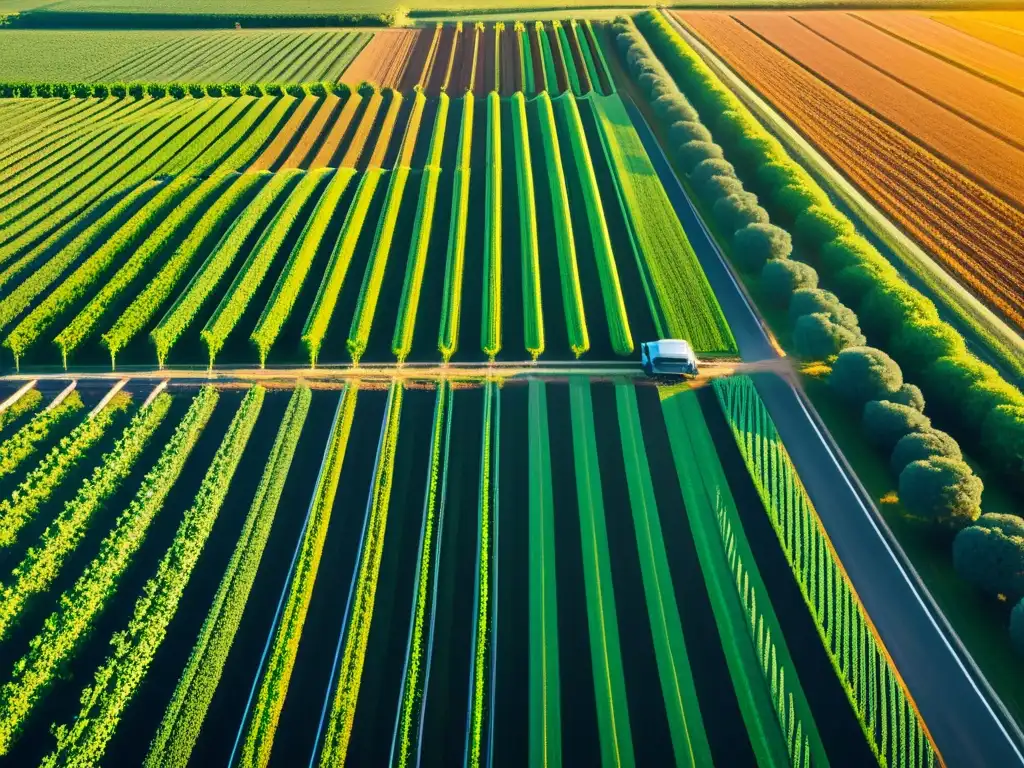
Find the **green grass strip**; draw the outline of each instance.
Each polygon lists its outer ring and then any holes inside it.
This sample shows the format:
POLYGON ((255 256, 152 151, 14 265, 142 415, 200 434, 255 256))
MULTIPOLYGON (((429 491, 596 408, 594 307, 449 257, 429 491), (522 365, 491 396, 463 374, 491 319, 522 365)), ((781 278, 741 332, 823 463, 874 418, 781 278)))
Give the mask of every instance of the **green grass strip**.
POLYGON ((443 510, 451 432, 453 392, 449 385, 442 381, 437 390, 431 442, 431 457, 427 478, 418 559, 419 565, 406 654, 400 709, 397 716, 391 751, 391 764, 399 768, 406 768, 415 762, 418 750, 423 701, 427 647, 433 629, 437 567, 441 553, 443 510))
POLYGON ((584 32, 580 30, 579 23, 573 19, 570 23, 570 33, 580 52, 584 65, 584 70, 579 73, 583 93, 601 92, 600 81, 588 41, 584 32))
POLYGON ((373 482, 367 504, 364 536, 360 548, 356 579, 350 605, 346 609, 347 625, 343 628, 345 639, 320 761, 321 768, 328 768, 346 763, 363 675, 363 669, 372 622, 383 552, 399 437, 404 390, 402 380, 394 380, 391 384, 388 401, 382 425, 373 482))
POLYGON ((191 507, 185 511, 171 544, 160 561, 155 575, 148 580, 135 604, 132 618, 123 632, 116 633, 110 641, 111 651, 81 695, 81 709, 69 724, 55 728, 56 748, 40 763, 43 768, 72 765, 78 768, 90 768, 99 764, 125 710, 141 685, 167 633, 167 629, 180 607, 181 599, 225 501, 262 407, 265 395, 264 387, 254 386, 244 396, 207 470, 191 507))
MULTIPOLYGON (((470 162, 473 132, 474 98, 470 91, 463 96, 463 110, 454 176, 448 245, 438 344, 438 348, 446 363, 457 350, 458 343, 467 228, 468 222, 470 183, 470 162)), ((478 28, 475 32, 477 41, 480 33, 478 28)))
POLYGON ((545 90, 550 95, 556 95, 561 93, 558 76, 558 72, 547 31, 544 27, 543 22, 537 21, 538 40, 540 44, 544 69, 545 90))
POLYGON ((603 95, 610 95, 616 93, 616 87, 602 46, 596 35, 593 25, 589 19, 584 19, 581 23, 583 24, 586 38, 596 56, 596 62, 597 68, 595 69, 597 80, 607 85, 603 95))
POLYGON ((239 175, 194 225, 184 240, 164 262, 157 274, 121 314, 101 339, 111 354, 111 363, 114 368, 117 353, 127 345, 148 323, 170 295, 194 258, 215 231, 217 226, 249 191, 254 185, 271 177, 270 173, 239 175))
POLYGON ((656 658, 676 764, 682 766, 709 766, 713 763, 686 649, 680 614, 675 595, 648 462, 646 456, 636 395, 632 383, 618 383, 615 389, 618 416, 630 501, 636 533, 646 603, 650 620, 656 658))
POLYGON ((335 215, 341 198, 356 174, 354 169, 345 168, 337 170, 317 203, 291 253, 276 283, 272 293, 250 337, 259 352, 261 368, 265 365, 269 352, 289 317, 325 235, 326 231, 335 215))
POLYGON ((593 106, 607 159, 619 192, 624 215, 642 257, 641 274, 648 275, 665 322, 665 331, 673 338, 689 339, 697 352, 736 352, 736 343, 725 317, 660 180, 620 98, 616 96, 594 96, 587 97, 593 106))
POLYGON ((611 242, 591 154, 575 97, 567 92, 553 100, 561 111, 573 160, 573 166, 582 191, 583 205, 589 227, 594 257, 596 263, 612 348, 618 355, 627 356, 632 355, 634 348, 630 327, 615 257, 611 242))
POLYGON ((511 96, 511 124, 513 133, 512 140, 516 165, 522 270, 524 334, 526 348, 534 361, 544 352, 545 346, 540 269, 540 253, 537 224, 536 198, 526 110, 526 100, 522 92, 511 96))
POLYGON ((572 376, 569 387, 573 442, 589 634, 602 760, 602 765, 629 768, 635 765, 611 565, 589 378, 572 376))
POLYGON ((501 316, 502 281, 502 168, 501 101, 496 90, 487 95, 486 197, 485 202, 483 268, 483 303, 481 337, 481 348, 492 362, 501 350, 502 325, 501 316))
POLYGON ((359 238, 378 184, 387 172, 378 168, 367 170, 361 178, 352 203, 346 215, 319 287, 318 292, 303 328, 301 339, 308 352, 311 366, 315 367, 325 338, 359 238))
POLYGON ((257 490, 234 551, 187 664, 179 680, 145 761, 145 768, 186 767, 205 719, 210 704, 221 678, 226 660, 233 643, 262 558, 300 435, 308 413, 312 395, 308 387, 300 385, 293 391, 257 490))
POLYGON ((558 257, 563 305, 570 348, 578 358, 590 348, 589 337, 584 309, 566 180, 551 99, 546 92, 542 92, 531 103, 536 110, 551 197, 551 208, 555 232, 555 245, 558 257))
POLYGON ((694 393, 682 392, 662 401, 662 407, 688 519, 734 689, 758 765, 828 765, 828 759, 777 618, 748 543, 715 446, 694 393))
POLYGON ((529 383, 529 578, 529 631, 530 645, 529 660, 529 752, 531 765, 557 768, 562 762, 561 710, 554 512, 547 409, 546 383, 532 379, 529 383))
POLYGON ((535 93, 533 67, 528 34, 524 22, 518 21, 513 24, 520 65, 520 80, 523 93, 531 95, 535 93))
POLYGON ((239 764, 247 766, 266 766, 269 761, 281 713, 283 709, 324 547, 356 408, 358 391, 354 383, 348 383, 341 394, 335 414, 331 433, 311 500, 307 519, 303 530, 298 559, 288 587, 288 595, 284 610, 274 631, 273 643, 253 711, 250 717, 239 764))

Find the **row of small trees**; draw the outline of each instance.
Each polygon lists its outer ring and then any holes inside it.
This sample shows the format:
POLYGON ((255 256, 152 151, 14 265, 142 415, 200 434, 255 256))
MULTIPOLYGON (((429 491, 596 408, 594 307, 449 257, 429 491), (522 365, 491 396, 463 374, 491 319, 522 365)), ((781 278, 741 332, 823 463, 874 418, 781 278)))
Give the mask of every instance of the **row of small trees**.
MULTIPOLYGON (((280 97, 286 95, 323 97, 330 93, 343 97, 352 92, 352 87, 345 83, 321 82, 284 84, 274 83, 187 83, 175 82, 167 83, 153 82, 77 83, 21 83, 0 83, 0 98, 123 98, 128 97, 138 99, 148 96, 152 98, 169 97, 179 99, 189 96, 194 98, 213 97, 267 96, 280 97)), ((361 84, 359 88, 376 88, 372 83, 361 84)))
MULTIPOLYGON (((738 110, 724 109, 718 115, 715 134, 742 166, 738 172, 638 30, 626 19, 616 21, 617 43, 638 85, 651 100, 656 115, 667 126, 670 145, 694 192, 731 243, 733 261, 741 271, 757 275, 764 299, 788 310, 795 353, 809 359, 835 358, 829 385, 861 413, 862 429, 876 448, 886 454, 898 480, 901 502, 910 514, 958 531, 954 544, 954 565, 960 575, 985 590, 1017 599, 1024 596, 1024 521, 1014 516, 981 513, 982 482, 963 459, 961 448, 952 436, 931 426, 921 388, 904 381, 902 367, 884 351, 867 346, 860 317, 872 337, 884 340, 931 385, 942 414, 952 407, 966 407, 990 438, 1000 431, 1002 468, 1013 472, 1024 442, 1008 422, 1024 422, 1024 410, 998 400, 1020 395, 967 353, 959 334, 940 321, 933 305, 903 283, 891 268, 834 207, 801 167, 772 158, 773 139, 750 132, 738 110), (812 254, 814 262, 831 274, 836 293, 818 288, 819 272, 813 265, 793 259, 794 242, 802 257, 812 254), (758 194, 746 190, 740 177, 752 179, 787 229, 774 225, 758 194), (975 384, 962 386, 964 369, 974 370, 980 378, 975 384), (938 377, 949 374, 952 392, 942 397, 938 377), (943 356, 943 342, 961 353, 943 356), (860 316, 840 299, 840 295, 860 310, 860 316)), ((1024 601, 1014 610, 1014 638, 1024 651, 1024 601)), ((700 77, 693 75, 695 99, 700 92, 700 77)), ((647 21, 653 26, 665 22, 653 14, 647 21)))

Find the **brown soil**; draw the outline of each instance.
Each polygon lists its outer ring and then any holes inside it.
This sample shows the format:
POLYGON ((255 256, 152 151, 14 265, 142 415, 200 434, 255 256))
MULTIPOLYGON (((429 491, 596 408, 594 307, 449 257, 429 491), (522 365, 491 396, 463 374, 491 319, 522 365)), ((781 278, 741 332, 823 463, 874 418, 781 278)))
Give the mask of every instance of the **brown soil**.
POLYGON ((456 32, 457 28, 454 24, 445 24, 442 29, 437 49, 431 69, 425 88, 428 95, 434 97, 439 95, 446 82, 450 65, 456 52, 457 36, 456 32))
POLYGON ((308 167, 313 168, 333 166, 334 156, 350 129, 353 116, 356 112, 362 100, 358 94, 354 94, 348 97, 334 121, 324 142, 308 167))
POLYGON ((477 65, 474 80, 474 94, 478 96, 485 96, 492 90, 496 89, 495 52, 495 30, 493 25, 487 25, 481 36, 480 47, 477 57, 477 65))
POLYGON ((271 170, 281 158, 303 127, 313 107, 317 104, 318 100, 312 97, 306 97, 299 101, 287 122, 277 133, 272 141, 249 167, 247 171, 271 170))
POLYGON ((585 35, 590 47, 592 56, 597 70, 600 83, 595 82, 593 85, 600 88, 601 93, 606 95, 612 93, 612 85, 609 81, 609 76, 600 65, 599 54, 598 54, 600 42, 597 38, 597 34, 592 25, 585 25, 581 24, 578 31, 580 35, 585 35))
POLYGON ((362 50, 343 75, 343 81, 355 85, 364 81, 372 82, 381 87, 398 87, 407 69, 411 54, 419 38, 424 35, 424 30, 414 29, 376 31, 373 38, 362 50))
POLYGON ((353 135, 352 140, 338 166, 356 168, 365 148, 367 139, 371 134, 383 101, 383 95, 378 92, 370 98, 366 109, 353 135))
POLYGON ((545 79, 544 61, 541 46, 541 42, 539 34, 537 30, 534 26, 529 26, 528 34, 530 45, 530 52, 533 62, 534 82, 537 93, 548 89, 548 85, 545 79))
POLYGON ((518 33, 513 30, 513 24, 509 23, 501 36, 500 42, 501 64, 500 77, 501 81, 500 90, 502 95, 508 96, 522 89, 521 76, 521 71, 518 53, 518 33))
POLYGON ((564 26, 572 58, 572 65, 575 66, 576 71, 580 85, 581 94, 586 94, 593 90, 593 85, 591 79, 590 74, 581 50, 578 35, 583 33, 582 28, 573 26, 571 22, 565 21, 564 26))
POLYGON ((400 91, 407 93, 411 91, 425 80, 425 74, 428 67, 434 45, 435 36, 438 31, 434 30, 423 29, 419 30, 413 46, 407 57, 406 67, 398 85, 400 91))
POLYGON ((685 13, 678 16, 713 48, 727 63, 767 100, 899 226, 924 247, 959 281, 1016 325, 1024 328, 1024 214, 988 191, 885 122, 816 77, 724 14, 685 13))
POLYGON ((569 89, 568 77, 563 56, 561 54, 561 50, 557 32, 553 27, 545 25, 545 30, 556 70, 557 89, 557 93, 562 93, 569 89))
POLYGON ((456 57, 450 82, 447 90, 450 96, 460 96, 467 90, 471 88, 474 73, 473 64, 475 51, 478 45, 478 32, 470 25, 465 25, 456 52, 456 57))
POLYGON ((288 157, 281 166, 282 169, 308 167, 309 156, 323 134, 325 127, 340 105, 340 98, 330 93, 320 104, 297 144, 294 147, 288 157))

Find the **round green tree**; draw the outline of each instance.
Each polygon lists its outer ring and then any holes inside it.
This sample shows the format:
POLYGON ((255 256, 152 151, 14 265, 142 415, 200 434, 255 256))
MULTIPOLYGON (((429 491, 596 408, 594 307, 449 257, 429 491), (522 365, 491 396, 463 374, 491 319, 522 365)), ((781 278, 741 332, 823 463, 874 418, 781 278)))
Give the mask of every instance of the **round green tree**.
POLYGON ((963 461, 942 457, 936 457, 931 459, 912 462, 905 467, 899 476, 899 495, 904 507, 911 515, 955 529, 960 529, 977 519, 981 513, 980 505, 983 483, 963 461))

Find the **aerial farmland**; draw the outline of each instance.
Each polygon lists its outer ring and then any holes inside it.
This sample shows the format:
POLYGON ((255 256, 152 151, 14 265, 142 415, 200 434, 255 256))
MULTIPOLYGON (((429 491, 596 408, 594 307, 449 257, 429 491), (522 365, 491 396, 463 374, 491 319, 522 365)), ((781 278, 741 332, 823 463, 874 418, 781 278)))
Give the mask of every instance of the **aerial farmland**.
POLYGON ((319 1, 0 0, 0 766, 864 766, 1024 766, 1024 13, 1007 4, 828 4, 740 2, 648 10, 619 3, 330 3, 319 1))

